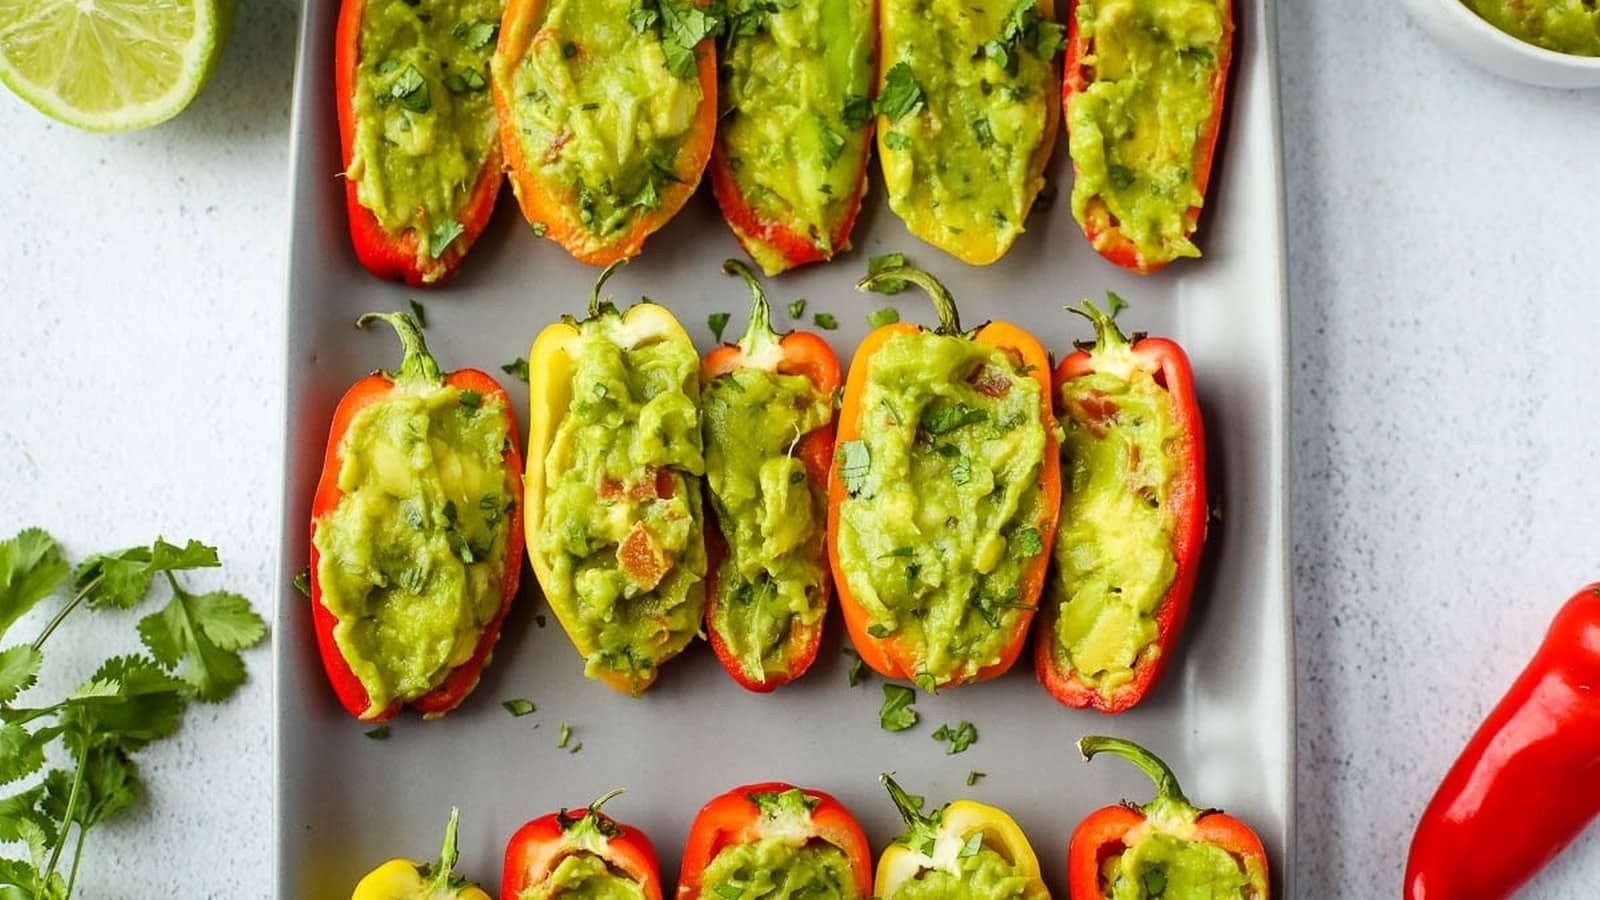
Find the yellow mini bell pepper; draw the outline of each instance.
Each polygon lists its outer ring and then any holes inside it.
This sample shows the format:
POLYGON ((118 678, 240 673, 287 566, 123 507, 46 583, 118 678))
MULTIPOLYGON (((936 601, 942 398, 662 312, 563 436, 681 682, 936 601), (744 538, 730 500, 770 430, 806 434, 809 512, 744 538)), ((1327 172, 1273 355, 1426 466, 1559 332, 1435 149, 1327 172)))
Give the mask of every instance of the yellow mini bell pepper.
POLYGON ((913 882, 943 881, 953 889, 980 882, 995 884, 997 896, 1021 897, 1025 900, 1051 900, 1034 850, 1018 823, 1003 810, 969 800, 957 800, 926 816, 921 811, 922 799, 909 796, 888 774, 881 777, 908 829, 884 851, 877 866, 874 895, 882 900, 895 900, 902 888, 913 882))
POLYGON ((431 864, 400 858, 386 862, 369 873, 357 884, 351 900, 491 900, 490 896, 477 885, 455 875, 453 869, 458 857, 457 836, 459 809, 452 808, 439 859, 431 864))
POLYGON ((599 292, 618 264, 611 265, 597 280, 584 321, 568 316, 541 331, 529 353, 530 425, 525 486, 526 542, 533 570, 552 609, 584 661, 586 674, 621 692, 637 695, 657 680, 660 665, 680 653, 700 631, 705 603, 706 556, 702 502, 704 466, 699 415, 699 359, 689 335, 666 308, 645 300, 622 312, 599 292))

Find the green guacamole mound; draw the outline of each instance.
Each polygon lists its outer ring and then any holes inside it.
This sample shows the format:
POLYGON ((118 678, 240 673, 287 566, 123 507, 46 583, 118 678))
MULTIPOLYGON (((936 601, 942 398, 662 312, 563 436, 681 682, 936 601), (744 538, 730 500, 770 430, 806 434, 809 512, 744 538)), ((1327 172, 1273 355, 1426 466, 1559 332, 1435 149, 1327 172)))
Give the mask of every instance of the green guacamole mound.
POLYGON ((1188 211, 1204 204, 1193 167, 1199 142, 1206 136, 1214 111, 1212 83, 1226 24, 1218 0, 1085 0, 1077 7, 1077 20, 1085 40, 1093 40, 1093 82, 1068 103, 1069 150, 1077 170, 1072 193, 1073 214, 1082 224, 1090 201, 1099 198, 1127 236, 1147 259, 1164 261, 1201 255, 1189 237, 1188 211))
POLYGON ((420 254, 429 255, 429 233, 454 221, 471 195, 484 161, 499 138, 488 82, 488 64, 505 4, 499 0, 425 0, 368 0, 359 38, 359 57, 352 103, 355 124, 352 156, 347 176, 356 183, 358 200, 392 234, 416 228, 420 254))
POLYGON ((610 868, 604 860, 588 852, 577 852, 564 857, 545 880, 521 892, 517 900, 643 900, 645 895, 639 884, 627 876, 610 868))
POLYGON ((833 252, 831 237, 853 206, 851 199, 867 150, 865 129, 871 115, 873 14, 870 0, 822 0, 815 2, 747 0, 730 4, 733 27, 721 57, 719 137, 742 195, 761 219, 787 222, 825 254, 833 252))
POLYGON ((717 572, 718 602, 711 625, 739 660, 746 675, 759 682, 771 674, 786 674, 786 652, 794 621, 815 625, 826 613, 827 599, 822 593, 826 505, 825 493, 812 483, 802 462, 792 455, 798 439, 830 422, 833 397, 818 392, 806 378, 746 367, 710 382, 702 402, 707 479, 718 522, 730 550, 717 572))
POLYGON ((1497 28, 1524 41, 1553 51, 1584 56, 1600 56, 1600 7, 1591 0, 1462 0, 1468 8, 1497 28))
POLYGON ((892 335, 872 358, 861 402, 861 438, 840 444, 835 463, 848 494, 841 506, 837 547, 850 591, 866 610, 874 636, 902 635, 920 650, 923 671, 939 683, 971 676, 998 661, 1022 613, 1021 580, 1032 559, 1044 551, 1041 541, 1046 515, 1040 496, 1040 476, 1047 439, 1040 411, 1041 388, 1006 351, 962 338, 922 332, 892 335))
POLYGON ((902 884, 884 900, 1020 900, 1028 896, 1029 879, 1017 871, 1017 867, 996 851, 983 846, 974 853, 963 853, 956 858, 956 872, 942 868, 926 870, 913 879, 902 884))
POLYGON ((1102 866, 1101 881, 1105 896, 1112 900, 1248 900, 1267 896, 1266 875, 1255 865, 1245 868, 1225 850, 1212 844, 1186 841, 1160 832, 1153 832, 1119 855, 1107 859, 1102 866))
POLYGON ((366 691, 373 711, 419 698, 440 685, 449 672, 470 659, 487 625, 501 606, 507 548, 507 521, 516 504, 506 490, 503 454, 510 437, 503 408, 472 392, 444 388, 422 392, 399 392, 356 413, 344 437, 338 485, 343 495, 334 511, 318 524, 314 540, 319 556, 317 576, 323 605, 335 616, 334 638, 343 656, 366 691))
POLYGON ((1178 462, 1170 446, 1177 436, 1166 391, 1146 372, 1136 370, 1130 382, 1104 371, 1078 377, 1063 385, 1065 439, 1062 445, 1063 494, 1048 601, 1059 605, 1053 645, 1059 665, 1106 695, 1131 680, 1137 663, 1154 650, 1158 632, 1155 616, 1177 573, 1171 547, 1174 525, 1168 501, 1178 462), (1083 409, 1102 409, 1107 403, 1116 409, 1111 422, 1090 421, 1083 409))
POLYGON ((698 356, 686 337, 624 347, 621 318, 610 313, 583 323, 573 352, 572 401, 543 460, 548 488, 536 546, 550 564, 547 598, 580 647, 592 648, 586 659, 586 674, 619 673, 641 686, 650 683, 659 664, 681 652, 699 631, 704 609, 705 556, 701 499, 702 454, 698 394, 698 356), (657 577, 632 575, 620 565, 619 552, 631 535, 654 549, 664 570, 657 577))
POLYGON ((848 858, 842 850, 826 842, 815 841, 799 844, 781 837, 765 837, 752 842, 727 846, 718 853, 703 875, 701 896, 710 900, 721 898, 728 900, 860 900, 848 858))

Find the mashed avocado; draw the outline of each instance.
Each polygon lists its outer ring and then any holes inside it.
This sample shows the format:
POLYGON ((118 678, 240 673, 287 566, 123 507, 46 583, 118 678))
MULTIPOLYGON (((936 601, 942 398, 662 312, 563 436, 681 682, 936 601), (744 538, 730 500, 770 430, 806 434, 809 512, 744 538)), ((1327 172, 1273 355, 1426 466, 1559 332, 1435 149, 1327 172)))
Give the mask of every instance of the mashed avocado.
POLYGON ((680 652, 699 631, 704 605, 705 556, 701 506, 702 456, 698 396, 698 357, 687 339, 634 344, 625 340, 623 319, 613 312, 583 322, 574 343, 571 404, 560 421, 543 462, 548 486, 539 533, 531 537, 551 566, 546 596, 576 644, 587 652, 586 674, 617 673, 641 688, 654 679, 656 666, 680 652))
POLYGON ((837 546, 850 591, 866 610, 875 636, 898 635, 920 650, 923 670, 939 684, 967 678, 998 661, 1021 616, 1021 579, 1032 558, 1040 554, 1044 518, 1039 487, 1046 436, 1039 409, 1041 388, 1006 351, 959 337, 919 332, 893 334, 872 358, 862 397, 861 438, 841 444, 835 461, 848 495, 841 505, 837 546))
MULTIPOLYGON (((854 205, 853 198, 867 149, 866 127, 871 115, 873 14, 870 0, 737 0, 730 4, 730 32, 721 61, 719 137, 741 193, 761 220, 782 222, 809 239, 825 257, 833 254, 832 236, 854 205)), ((757 259, 770 275, 786 267, 781 260, 757 259)))
POLYGON ((416 229, 420 256, 436 257, 449 242, 430 248, 429 234, 442 225, 447 235, 470 196, 486 158, 498 138, 496 118, 487 83, 487 66, 505 5, 499 0, 368 0, 361 28, 352 110, 354 117, 354 145, 347 177, 356 182, 358 199, 391 234, 416 229))
POLYGON ((1600 7, 1592 0, 1462 0, 1467 7, 1494 26, 1522 40, 1553 51, 1585 56, 1600 56, 1600 7))
POLYGON ((1006 0, 983 4, 954 0, 885 0, 881 8, 886 72, 879 91, 880 150, 890 206, 915 235, 972 263, 989 263, 1002 256, 1023 230, 1024 220, 1043 184, 1041 168, 1054 140, 1060 83, 1052 60, 1062 43, 1062 28, 1041 15, 1039 0, 1006 0))
POLYGON ((516 61, 506 89, 512 118, 535 178, 545 185, 549 196, 561 198, 571 225, 601 238, 612 236, 660 205, 660 191, 680 179, 678 157, 693 126, 703 94, 695 73, 693 52, 663 39, 663 15, 690 28, 687 17, 704 18, 689 0, 661 0, 644 5, 635 0, 551 0, 543 8, 539 30, 523 58, 516 61))
POLYGON ((796 621, 813 626, 826 613, 827 597, 822 595, 825 498, 813 485, 802 462, 792 455, 797 440, 832 420, 832 397, 818 392, 806 378, 745 367, 710 382, 703 403, 706 471, 717 519, 730 551, 719 567, 714 628, 738 658, 750 679, 763 682, 769 674, 785 674, 790 633, 796 621))
POLYGON ((786 838, 765 837, 752 842, 729 845, 720 851, 704 872, 701 897, 731 900, 860 900, 848 858, 841 849, 818 840, 798 845, 786 838))
POLYGON ((1061 388, 1066 438, 1062 445, 1063 492, 1049 602, 1059 604, 1060 616, 1055 625, 1054 648, 1061 670, 1075 672, 1082 682, 1107 694, 1132 679, 1134 667, 1156 649, 1156 613, 1177 572, 1171 544, 1174 525, 1168 499, 1177 463, 1168 444, 1177 438, 1166 391, 1145 371, 1134 369, 1131 381, 1102 371, 1072 379, 1061 388))
POLYGON ((1250 900, 1266 896, 1267 886, 1264 874, 1252 864, 1248 872, 1226 850, 1211 844, 1186 841, 1160 832, 1152 832, 1123 853, 1109 858, 1103 863, 1101 878, 1104 895, 1111 900, 1250 900))
POLYGON ((1091 201, 1098 199, 1147 260, 1161 261, 1201 255, 1188 236, 1194 227, 1188 212, 1204 203, 1193 169, 1198 144, 1205 137, 1214 112, 1213 82, 1227 22, 1217 0, 1083 0, 1077 8, 1077 21, 1085 41, 1092 41, 1093 54, 1082 62, 1093 70, 1094 81, 1069 101, 1067 112, 1070 153, 1077 169, 1072 194, 1073 213, 1082 224, 1091 201))
POLYGON ((1020 873, 1014 865, 997 852, 986 847, 979 847, 973 854, 964 850, 955 859, 955 872, 942 868, 927 870, 893 890, 885 900, 1020 900, 1028 896, 1029 878, 1020 873))
POLYGON ((501 606, 507 543, 507 521, 515 502, 506 491, 503 453, 510 436, 503 409, 471 391, 431 387, 423 392, 398 392, 355 415, 340 447, 342 458, 338 484, 343 495, 334 511, 317 525, 314 542, 320 557, 317 575, 323 604, 337 619, 333 637, 369 696, 374 713, 398 701, 412 701, 437 687, 450 671, 470 659, 486 626, 501 606))
POLYGON ((600 858, 585 851, 565 856, 544 881, 521 892, 516 900, 634 900, 644 900, 645 895, 639 884, 627 876, 613 870, 600 858))

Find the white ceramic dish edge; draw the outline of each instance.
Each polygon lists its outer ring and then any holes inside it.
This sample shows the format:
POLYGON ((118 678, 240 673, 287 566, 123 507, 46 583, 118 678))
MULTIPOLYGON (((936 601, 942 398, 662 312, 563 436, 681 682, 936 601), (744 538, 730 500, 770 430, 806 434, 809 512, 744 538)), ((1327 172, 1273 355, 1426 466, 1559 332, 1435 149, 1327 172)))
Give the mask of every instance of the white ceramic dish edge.
POLYGON ((1558 88, 1600 88, 1600 57, 1587 57, 1561 53, 1527 43, 1498 29, 1471 11, 1459 0, 1402 0, 1415 20, 1441 43, 1459 55, 1489 71, 1506 78, 1534 85, 1558 88))

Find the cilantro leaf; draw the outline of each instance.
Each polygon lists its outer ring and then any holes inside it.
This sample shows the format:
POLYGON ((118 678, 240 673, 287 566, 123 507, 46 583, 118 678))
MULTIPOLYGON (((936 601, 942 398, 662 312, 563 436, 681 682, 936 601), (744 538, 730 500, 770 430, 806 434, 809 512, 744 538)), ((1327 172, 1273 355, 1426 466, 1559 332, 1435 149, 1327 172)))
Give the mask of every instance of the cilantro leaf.
POLYGON ((128 548, 121 551, 91 556, 79 565, 74 581, 74 589, 84 594, 92 609, 111 607, 130 609, 142 601, 149 592, 152 579, 158 573, 218 567, 220 563, 216 548, 191 539, 181 547, 158 538, 152 545, 128 548))
POLYGON ((200 699, 210 703, 230 696, 245 680, 244 664, 238 652, 259 642, 265 635, 266 625, 242 596, 220 591, 197 596, 184 591, 174 579, 172 597, 167 606, 141 620, 138 629, 144 644, 159 661, 170 668, 182 667, 182 676, 195 690, 200 699))
POLYGON ((825 330, 835 330, 839 327, 836 317, 830 313, 824 312, 820 312, 813 315, 813 321, 816 326, 825 330))
POLYGON ((496 40, 499 30, 499 23, 487 20, 477 20, 470 23, 460 22, 452 32, 472 49, 481 50, 486 49, 496 40))
POLYGON ((293 576, 292 583, 294 589, 308 599, 312 596, 309 567, 298 572, 293 576))
POLYGON ((380 741, 387 740, 390 736, 390 729, 388 725, 380 725, 362 733, 368 740, 380 741))
MULTIPOLYGON (((439 259, 451 244, 465 232, 465 227, 459 222, 451 217, 438 223, 429 232, 428 247, 430 258, 439 259)), ((426 328, 426 323, 422 320, 421 324, 426 328)), ((412 301, 415 307, 416 302, 412 301)))
POLYGON ((62 726, 66 729, 66 745, 74 751, 85 742, 114 743, 130 751, 139 749, 152 741, 168 737, 176 731, 191 691, 185 683, 169 674, 153 659, 139 655, 110 658, 86 681, 69 695, 60 718, 62 726))
POLYGON ((864 661, 857 652, 850 648, 845 648, 844 653, 852 659, 847 676, 849 687, 859 686, 862 680, 865 666, 864 661))
POLYGON ((0 705, 9 704, 22 692, 32 687, 37 682, 37 675, 42 663, 42 653, 31 645, 19 645, 0 652, 0 705))
POLYGON ((414 65, 409 65, 391 85, 386 95, 388 100, 399 102, 406 110, 420 114, 428 113, 431 109, 431 96, 425 78, 414 65))
POLYGON ((530 701, 524 698, 516 698, 502 701, 501 705, 513 717, 522 717, 530 714, 536 711, 536 706, 530 701))
POLYGON ((869 326, 875 329, 884 326, 900 322, 900 314, 895 307, 890 306, 874 310, 867 314, 867 319, 869 326))
POLYGON ((529 376, 528 361, 522 357, 518 357, 511 362, 501 366, 501 370, 507 374, 525 383, 529 383, 529 376))
POLYGON ((45 745, 60 733, 60 728, 50 727, 31 732, 19 724, 8 724, 0 727, 0 784, 9 784, 33 774, 45 765, 45 745))
POLYGON ((895 732, 907 730, 917 723, 919 716, 914 707, 917 693, 912 689, 901 684, 888 683, 883 685, 883 700, 880 710, 880 726, 884 731, 895 732))
POLYGON ((932 735, 934 740, 949 743, 945 754, 952 755, 963 752, 978 740, 978 733, 974 725, 967 721, 961 721, 958 726, 941 725, 932 735))
POLYGON ((970 858, 975 856, 982 850, 984 833, 981 829, 973 833, 963 845, 958 853, 958 858, 970 858))
POLYGON ((58 589, 67 576, 69 568, 55 540, 45 532, 35 527, 21 531, 9 540, 0 541, 0 637, 13 624, 41 601, 58 589))
POLYGON ((928 435, 942 435, 968 425, 977 424, 987 421, 988 413, 980 408, 961 403, 957 403, 924 412, 919 423, 919 428, 928 435))
POLYGON ((884 145, 889 149, 897 151, 903 151, 909 149, 910 145, 910 141, 908 137, 902 133, 893 131, 888 131, 884 133, 883 140, 884 145))
POLYGON ((656 8, 659 13, 659 25, 666 68, 676 77, 686 80, 694 75, 697 65, 696 46, 704 39, 719 33, 722 22, 714 12, 696 5, 692 0, 656 0, 656 8))
POLYGON ((803 317, 807 304, 807 300, 803 298, 797 298, 789 303, 787 312, 790 318, 795 319, 799 319, 803 317))
MULTIPOLYGON (((868 264, 868 275, 875 275, 886 270, 906 266, 907 260, 903 253, 894 252, 875 256, 870 258, 868 264)), ((903 279, 896 278, 881 280, 874 283, 873 292, 889 295, 895 294, 905 291, 910 285, 903 279)))
POLYGON ((852 94, 846 100, 842 108, 841 117, 845 125, 853 130, 862 128, 870 120, 873 110, 872 101, 864 95, 858 94, 852 94))
POLYGON ((914 113, 924 106, 925 94, 908 62, 902 61, 892 66, 885 75, 884 85, 877 102, 878 112, 894 122, 914 113))
POLYGON ((1031 558, 1040 555, 1043 551, 1042 537, 1037 529, 1031 526, 1026 526, 1014 532, 1009 543, 1009 549, 1014 557, 1023 558, 1031 558))
POLYGON ((836 457, 841 479, 846 490, 852 496, 857 496, 864 490, 871 468, 871 454, 864 442, 858 439, 843 442, 839 446, 836 457))
POLYGON ((824 170, 831 169, 841 156, 846 143, 845 138, 833 130, 831 126, 823 119, 819 117, 817 121, 818 134, 820 143, 822 161, 824 170))

